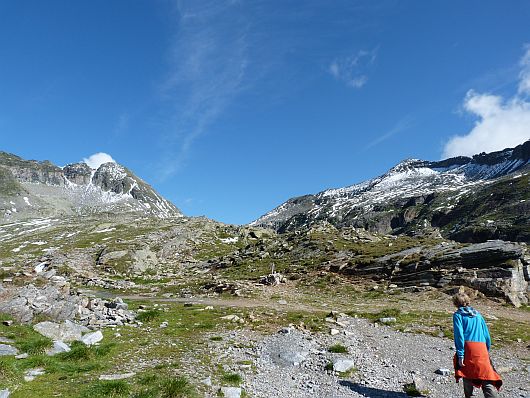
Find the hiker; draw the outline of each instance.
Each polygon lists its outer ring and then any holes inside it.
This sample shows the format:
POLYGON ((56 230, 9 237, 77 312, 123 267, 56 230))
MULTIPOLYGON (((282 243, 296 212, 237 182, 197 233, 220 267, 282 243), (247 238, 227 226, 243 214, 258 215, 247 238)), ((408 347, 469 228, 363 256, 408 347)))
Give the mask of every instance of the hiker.
POLYGON ((454 358, 455 377, 457 382, 463 377, 464 394, 466 398, 473 396, 473 387, 482 388, 483 392, 485 398, 498 398, 498 391, 502 385, 502 380, 495 370, 490 360, 489 353, 491 342, 489 331, 484 319, 481 314, 470 305, 470 299, 468 295, 464 293, 458 293, 453 296, 453 303, 458 309, 453 315, 453 324, 454 340, 456 351, 454 358))

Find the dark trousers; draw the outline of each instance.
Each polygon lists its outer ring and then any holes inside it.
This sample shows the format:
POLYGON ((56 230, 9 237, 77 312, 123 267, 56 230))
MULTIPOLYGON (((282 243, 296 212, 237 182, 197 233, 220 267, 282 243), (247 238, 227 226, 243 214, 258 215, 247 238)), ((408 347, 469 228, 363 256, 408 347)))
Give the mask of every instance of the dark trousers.
MULTIPOLYGON (((499 398, 498 392, 496 388, 491 381, 484 380, 486 381, 482 381, 482 390, 485 398, 499 398)), ((465 397, 468 398, 473 396, 473 385, 471 380, 464 378, 463 381, 465 397)))

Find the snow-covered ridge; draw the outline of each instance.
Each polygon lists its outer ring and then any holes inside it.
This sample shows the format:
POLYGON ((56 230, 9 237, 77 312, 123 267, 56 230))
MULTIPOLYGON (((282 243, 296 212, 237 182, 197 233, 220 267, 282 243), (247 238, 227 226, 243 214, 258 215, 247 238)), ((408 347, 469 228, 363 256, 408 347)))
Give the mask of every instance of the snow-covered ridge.
POLYGON ((530 140, 518 147, 488 154, 481 154, 471 158, 463 157, 434 162, 425 161, 418 159, 408 159, 399 163, 382 176, 346 187, 325 190, 319 193, 289 200, 253 222, 249 225, 259 225, 277 228, 288 220, 295 216, 304 214, 308 219, 333 219, 349 213, 354 209, 359 209, 363 211, 371 211, 376 205, 388 203, 397 199, 425 196, 437 192, 452 192, 456 195, 467 192, 474 186, 487 184, 491 180, 513 173, 524 168, 529 164, 530 152, 530 140))

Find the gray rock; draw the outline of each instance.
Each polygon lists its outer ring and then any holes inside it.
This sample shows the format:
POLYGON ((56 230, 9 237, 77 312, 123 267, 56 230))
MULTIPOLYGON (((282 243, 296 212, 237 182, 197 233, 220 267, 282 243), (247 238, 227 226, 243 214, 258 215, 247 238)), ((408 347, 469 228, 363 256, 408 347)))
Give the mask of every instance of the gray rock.
POLYGON ((101 331, 99 330, 94 332, 85 334, 81 339, 82 342, 87 345, 93 345, 99 342, 103 339, 103 335, 101 331))
POLYGON ((6 389, 4 390, 0 390, 0 398, 9 398, 10 394, 10 391, 6 389))
POLYGON ((242 393, 242 389, 238 387, 222 387, 221 386, 220 391, 223 397, 228 398, 240 398, 242 393))
POLYGON ((309 353, 307 352, 300 352, 302 351, 295 352, 289 351, 286 351, 279 353, 277 363, 284 365, 291 366, 299 366, 302 362, 306 360, 309 353))
POLYGON ((19 359, 25 359, 29 357, 29 354, 27 353, 23 353, 21 354, 17 355, 16 354, 15 359, 21 360, 19 359))
POLYGON ((397 321, 395 317, 381 317, 383 318, 379 318, 379 322, 383 323, 384 324, 395 323, 397 321))
POLYGON ((26 372, 24 378, 25 381, 28 382, 32 381, 38 376, 45 374, 45 372, 43 368, 34 368, 36 369, 31 369, 26 372))
POLYGON ((0 356, 13 356, 18 354, 18 350, 16 348, 6 344, 0 344, 0 356))
POLYGON ((129 373, 117 374, 101 375, 99 376, 99 380, 120 380, 130 378, 135 376, 136 374, 135 372, 131 372, 129 373))
POLYGON ((54 341, 53 346, 45 352, 48 356, 52 356, 57 354, 64 352, 68 352, 72 349, 67 344, 62 341, 54 341))
POLYGON ((86 327, 79 325, 68 320, 61 324, 56 323, 47 321, 39 323, 33 326, 34 330, 38 332, 44 336, 56 341, 60 341, 69 342, 81 339, 82 333, 88 331, 86 327))
POLYGON ((337 372, 343 373, 352 370, 355 366, 354 362, 352 360, 348 359, 340 358, 342 359, 337 359, 333 361, 333 370, 337 372))
POLYGON ((451 375, 451 370, 444 368, 440 368, 436 370, 435 373, 443 376, 447 376, 451 375))

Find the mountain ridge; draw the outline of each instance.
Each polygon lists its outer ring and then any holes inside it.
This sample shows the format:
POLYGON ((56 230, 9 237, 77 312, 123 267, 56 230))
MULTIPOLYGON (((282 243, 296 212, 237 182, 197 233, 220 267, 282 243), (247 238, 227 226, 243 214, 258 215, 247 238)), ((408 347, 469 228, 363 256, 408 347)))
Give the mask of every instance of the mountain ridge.
POLYGON ((26 160, 16 155, 0 151, 0 220, 7 221, 18 219, 48 216, 80 214, 93 214, 102 212, 139 213, 160 218, 177 217, 182 215, 175 205, 162 197, 149 185, 124 166, 111 162, 101 164, 96 170, 83 163, 72 163, 60 168, 49 161, 26 160))
MULTIPOLYGON (((437 205, 437 211, 446 210, 450 212, 453 207, 457 206, 461 198, 487 188, 491 184, 502 184, 502 179, 520 170, 522 178, 528 175, 530 152, 530 140, 518 146, 490 153, 482 153, 471 157, 459 157, 438 161, 427 161, 416 159, 407 159, 399 163, 381 176, 349 186, 325 190, 318 193, 291 198, 248 225, 272 228, 280 232, 291 231, 323 221, 327 221, 336 226, 352 226, 385 233, 401 233, 406 225, 417 218, 418 214, 412 214, 411 209, 419 205, 432 203, 437 205)), ((429 223, 423 229, 438 228, 431 215, 420 220, 429 223)), ((521 200, 525 200, 529 190, 523 188, 521 200)), ((420 209, 415 208, 417 213, 421 213, 420 209)))

